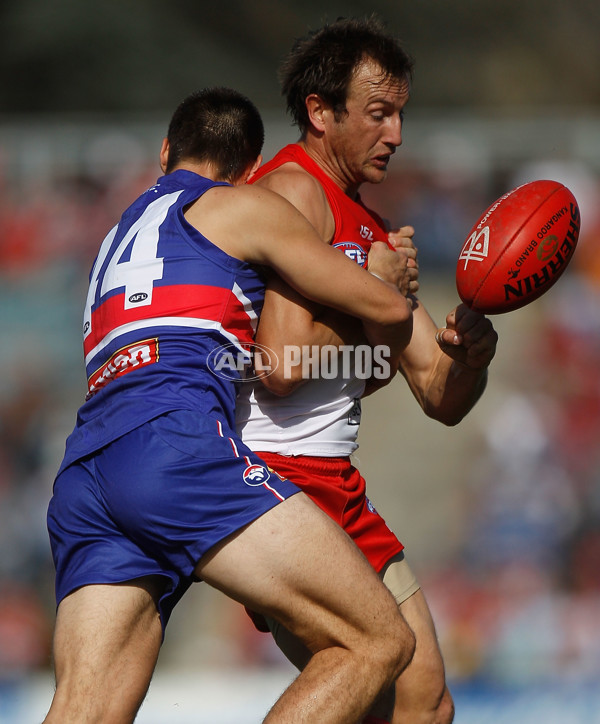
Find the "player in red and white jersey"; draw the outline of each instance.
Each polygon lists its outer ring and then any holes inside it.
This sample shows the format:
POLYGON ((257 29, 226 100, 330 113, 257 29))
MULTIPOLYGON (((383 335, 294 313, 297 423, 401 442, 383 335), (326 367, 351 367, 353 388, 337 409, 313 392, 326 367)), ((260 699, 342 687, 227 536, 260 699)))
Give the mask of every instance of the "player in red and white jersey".
POLYGON ((311 669, 297 678, 274 705, 264 721, 343 724, 358 720, 410 661, 415 639, 386 588, 344 533, 294 484, 273 472, 242 442, 233 429, 235 397, 241 371, 215 363, 216 352, 249 344, 264 292, 263 270, 270 267, 303 294, 363 320, 372 343, 390 344, 395 360, 410 339, 413 310, 395 285, 413 274, 393 251, 377 244, 369 258, 382 275, 392 274, 394 284, 383 283, 320 241, 304 217, 279 195, 244 183, 258 164, 264 132, 260 116, 251 101, 228 89, 208 89, 184 100, 173 116, 159 155, 164 176, 129 207, 104 241, 92 271, 84 319, 84 343, 89 391, 67 445, 48 510, 48 527, 56 570, 57 616, 53 650, 57 686, 46 724, 132 723, 149 685, 170 613, 192 582, 202 580, 292 629, 314 653, 311 669), (322 559, 322 544, 335 553, 333 559, 322 559), (347 294, 346 278, 350 278, 354 293, 347 294))
MULTIPOLYGON (((377 216, 363 207, 358 191, 363 182, 378 184, 385 179, 389 160, 401 142, 403 112, 409 97, 412 62, 398 42, 376 20, 340 20, 297 40, 279 72, 288 108, 301 133, 299 143, 283 149, 255 178, 255 184, 278 192, 293 203, 311 223, 323 241, 338 247, 360 263, 363 259, 356 245, 367 251, 369 238, 387 240, 417 268, 411 226, 385 233, 377 216)), ((251 390, 246 386, 238 403, 237 426, 243 439, 277 471, 289 477, 349 533, 391 590, 418 640, 412 665, 396 680, 394 705, 382 699, 373 710, 369 722, 419 722, 423 724, 447 724, 453 720, 454 709, 433 624, 423 593, 404 559, 402 545, 367 498, 364 479, 347 457, 355 450, 360 410, 359 399, 365 390, 363 382, 347 375, 340 364, 335 379, 306 379, 301 366, 281 366, 251 390)), ((486 385, 487 369, 495 353, 497 336, 489 320, 460 305, 447 315, 445 328, 439 329, 415 294, 418 289, 418 279, 409 288, 413 309, 413 335, 400 360, 399 369, 426 415, 453 426, 476 404, 486 385)), ((269 285, 256 340, 286 360, 286 349, 334 346, 340 350, 364 343, 360 326, 301 298, 282 281, 274 278, 269 285)), ((279 624, 254 618, 258 625, 268 624, 282 650, 302 669, 310 656, 279 624)), ((390 379, 368 379, 367 393, 390 379)))
MULTIPOLYGON (((304 385, 300 394, 276 398, 264 386, 254 386, 239 397, 237 412, 245 442, 251 449, 262 450, 283 455, 348 456, 357 448, 356 438, 360 421, 360 401, 364 393, 365 380, 354 376, 344 375, 341 366, 337 375, 313 380, 310 385, 304 385)), ((333 221, 333 233, 330 243, 363 267, 367 266, 368 253, 374 241, 389 243, 383 220, 363 205, 359 197, 351 198, 340 187, 307 153, 301 144, 289 144, 272 159, 260 167, 252 179, 253 183, 262 179, 277 177, 271 172, 283 168, 298 167, 317 180, 327 201, 333 221)), ((298 329, 294 326, 293 335, 297 339, 298 329)), ((295 374, 301 370, 296 365, 295 374)), ((277 383, 277 376, 270 383, 277 383)), ((261 329, 261 340, 265 333, 261 329)))

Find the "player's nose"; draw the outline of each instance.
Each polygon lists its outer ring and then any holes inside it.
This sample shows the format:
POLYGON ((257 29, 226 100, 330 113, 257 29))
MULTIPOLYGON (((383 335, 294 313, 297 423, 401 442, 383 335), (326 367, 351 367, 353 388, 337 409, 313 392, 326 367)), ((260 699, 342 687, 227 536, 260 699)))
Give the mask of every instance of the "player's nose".
POLYGON ((402 119, 400 114, 395 114, 391 116, 387 125, 385 142, 389 145, 396 147, 400 146, 402 142, 402 119))

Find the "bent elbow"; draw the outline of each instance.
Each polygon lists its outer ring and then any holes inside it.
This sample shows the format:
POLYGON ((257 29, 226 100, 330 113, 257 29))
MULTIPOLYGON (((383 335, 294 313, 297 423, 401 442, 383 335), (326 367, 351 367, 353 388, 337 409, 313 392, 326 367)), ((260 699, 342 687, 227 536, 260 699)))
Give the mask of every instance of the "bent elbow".
POLYGON ((400 325, 409 325, 412 331, 412 320, 413 312, 411 304, 405 297, 401 296, 397 304, 390 306, 389 309, 390 319, 389 324, 400 325))
POLYGON ((303 379, 297 375, 291 376, 286 376, 275 371, 273 374, 267 375, 260 377, 260 381, 265 388, 272 394, 279 397, 286 397, 295 391, 303 383, 303 379))
POLYGON ((436 418, 438 422, 449 428, 457 426, 460 422, 464 419, 465 415, 443 415, 436 418))
POLYGON ((423 409, 427 417, 436 421, 447 427, 454 427, 461 423, 471 409, 471 406, 467 409, 461 408, 446 408, 442 406, 429 406, 425 405, 423 409))

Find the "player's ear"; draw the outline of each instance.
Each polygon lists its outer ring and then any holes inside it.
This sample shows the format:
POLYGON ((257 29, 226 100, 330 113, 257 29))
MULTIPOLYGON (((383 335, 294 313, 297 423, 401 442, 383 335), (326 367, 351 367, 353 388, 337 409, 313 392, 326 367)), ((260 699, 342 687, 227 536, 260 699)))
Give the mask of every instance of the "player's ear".
POLYGON ((169 148, 169 143, 167 138, 165 137, 162 142, 159 158, 161 170, 165 173, 168 164, 169 148))
POLYGON ((310 94, 306 99, 305 103, 309 120, 315 129, 322 132, 325 127, 325 117, 330 108, 318 94, 310 94))
POLYGON ((260 166, 262 162, 263 158, 261 154, 259 154, 259 155, 254 163, 251 167, 247 177, 245 178, 246 182, 250 181, 250 180, 254 175, 260 166))

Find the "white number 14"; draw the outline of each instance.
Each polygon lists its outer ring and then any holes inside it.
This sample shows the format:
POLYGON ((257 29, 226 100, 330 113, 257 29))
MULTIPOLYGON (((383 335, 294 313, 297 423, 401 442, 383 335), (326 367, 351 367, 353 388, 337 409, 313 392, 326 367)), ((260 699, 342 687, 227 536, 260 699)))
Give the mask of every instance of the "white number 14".
MULTIPOLYGON (((169 209, 175 202, 182 192, 178 191, 164 196, 149 204, 140 217, 130 228, 114 251, 103 274, 100 291, 100 297, 115 289, 124 287, 124 309, 128 309, 151 304, 154 281, 163 278, 163 258, 157 258, 157 252, 159 237, 159 228, 165 219, 169 209), (123 261, 119 260, 131 242, 130 260, 123 261)), ((102 269, 109 253, 118 227, 114 227, 104 240, 94 265, 84 313, 84 338, 91 334, 91 307, 95 300, 102 269)))

